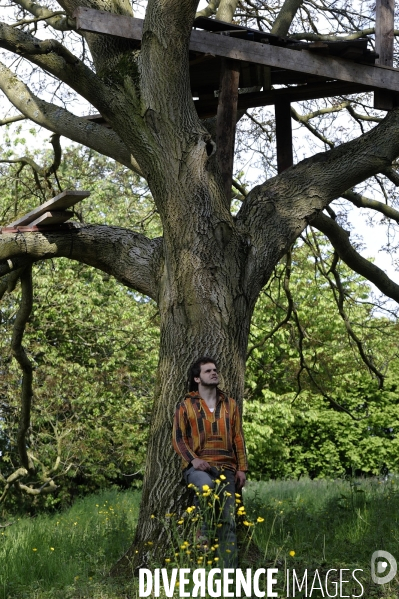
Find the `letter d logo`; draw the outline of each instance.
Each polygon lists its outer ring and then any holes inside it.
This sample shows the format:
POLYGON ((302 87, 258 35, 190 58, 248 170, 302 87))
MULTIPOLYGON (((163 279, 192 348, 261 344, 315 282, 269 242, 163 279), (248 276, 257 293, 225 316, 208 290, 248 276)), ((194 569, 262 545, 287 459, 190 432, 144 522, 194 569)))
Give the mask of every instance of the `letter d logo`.
POLYGON ((371 559, 371 576, 373 581, 377 584, 384 584, 390 582, 395 576, 397 572, 397 563, 395 559, 389 552, 381 550, 373 552, 371 559), (390 571, 382 577, 381 575, 388 569, 388 563, 390 566, 390 571), (380 561, 379 557, 384 559, 384 561, 380 561))

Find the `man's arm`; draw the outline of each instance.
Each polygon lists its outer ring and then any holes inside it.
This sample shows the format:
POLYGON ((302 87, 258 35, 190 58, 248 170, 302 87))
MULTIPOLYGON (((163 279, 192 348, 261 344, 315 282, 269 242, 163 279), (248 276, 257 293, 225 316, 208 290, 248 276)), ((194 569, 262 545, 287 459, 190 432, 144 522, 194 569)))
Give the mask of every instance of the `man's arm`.
POLYGON ((177 408, 175 413, 173 425, 172 440, 173 446, 178 455, 183 458, 184 461, 191 463, 195 460, 199 460, 199 459, 190 447, 187 434, 187 417, 186 410, 183 403, 180 403, 177 408))

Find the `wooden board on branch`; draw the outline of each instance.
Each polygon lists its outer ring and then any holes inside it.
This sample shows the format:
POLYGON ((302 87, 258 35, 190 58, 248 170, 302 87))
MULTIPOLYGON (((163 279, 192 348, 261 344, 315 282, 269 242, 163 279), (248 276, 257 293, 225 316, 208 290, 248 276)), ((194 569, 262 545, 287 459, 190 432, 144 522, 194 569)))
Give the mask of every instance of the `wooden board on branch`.
POLYGON ((7 225, 4 229, 14 229, 20 226, 32 226, 60 224, 66 222, 74 213, 64 210, 74 205, 90 195, 90 191, 78 191, 66 190, 13 222, 7 225))

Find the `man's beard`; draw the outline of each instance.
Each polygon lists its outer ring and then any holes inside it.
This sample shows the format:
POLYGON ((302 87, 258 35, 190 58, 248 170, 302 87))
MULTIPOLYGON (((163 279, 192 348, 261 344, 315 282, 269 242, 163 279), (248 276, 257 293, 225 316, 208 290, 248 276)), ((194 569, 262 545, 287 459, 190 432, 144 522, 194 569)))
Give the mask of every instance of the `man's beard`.
POLYGON ((217 387, 219 380, 218 380, 215 382, 208 383, 204 382, 201 376, 200 377, 200 384, 204 387, 208 387, 212 388, 213 387, 217 387))

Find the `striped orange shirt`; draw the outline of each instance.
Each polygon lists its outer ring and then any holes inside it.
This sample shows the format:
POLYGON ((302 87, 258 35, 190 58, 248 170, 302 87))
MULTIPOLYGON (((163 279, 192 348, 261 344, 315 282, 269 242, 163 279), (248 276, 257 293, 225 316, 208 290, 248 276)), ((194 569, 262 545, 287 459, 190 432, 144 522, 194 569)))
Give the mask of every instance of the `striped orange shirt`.
POLYGON ((175 414, 173 426, 173 447, 182 459, 182 465, 185 469, 193 459, 200 458, 216 466, 222 466, 234 470, 246 471, 248 467, 240 414, 235 400, 226 396, 222 391, 218 390, 218 397, 215 409, 212 413, 206 403, 195 391, 187 395, 183 401, 178 404, 175 414))

